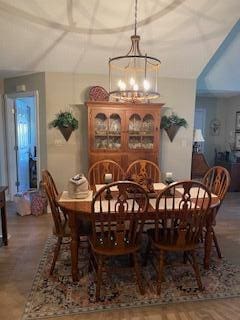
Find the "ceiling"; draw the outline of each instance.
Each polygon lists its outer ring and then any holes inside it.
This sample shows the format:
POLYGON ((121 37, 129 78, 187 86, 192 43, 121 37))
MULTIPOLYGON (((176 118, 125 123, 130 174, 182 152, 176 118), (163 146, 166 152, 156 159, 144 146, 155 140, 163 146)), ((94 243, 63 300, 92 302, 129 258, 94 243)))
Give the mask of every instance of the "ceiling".
MULTIPOLYGON (((117 55, 127 53, 130 46, 130 37, 133 33, 134 11, 134 0, 124 0, 50 0, 0 0, 0 78, 31 72, 42 71, 52 71, 82 73, 108 73, 108 58, 117 55)), ((142 52, 160 59, 162 63, 160 75, 164 77, 187 78, 197 78, 203 69, 239 18, 240 6, 240 0, 146 0, 138 0, 138 33, 142 39, 140 43, 142 52)))

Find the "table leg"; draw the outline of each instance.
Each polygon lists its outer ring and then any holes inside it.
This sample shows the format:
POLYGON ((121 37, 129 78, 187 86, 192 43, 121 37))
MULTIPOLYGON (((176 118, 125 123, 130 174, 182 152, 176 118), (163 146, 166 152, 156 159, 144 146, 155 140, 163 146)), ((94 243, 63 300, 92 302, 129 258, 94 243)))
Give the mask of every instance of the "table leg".
POLYGON ((213 213, 210 213, 210 215, 207 220, 206 225, 205 245, 205 250, 204 263, 204 267, 205 269, 209 269, 210 263, 211 252, 212 246, 213 237, 212 224, 212 217, 213 213))
POLYGON ((78 252, 79 242, 78 223, 76 215, 72 214, 69 214, 69 224, 71 232, 71 254, 72 274, 72 280, 74 281, 78 281, 79 279, 78 260, 78 252))
POLYGON ((5 195, 4 196, 4 204, 2 208, 1 209, 1 215, 2 231, 2 240, 4 246, 8 245, 7 227, 7 221, 6 210, 5 195))

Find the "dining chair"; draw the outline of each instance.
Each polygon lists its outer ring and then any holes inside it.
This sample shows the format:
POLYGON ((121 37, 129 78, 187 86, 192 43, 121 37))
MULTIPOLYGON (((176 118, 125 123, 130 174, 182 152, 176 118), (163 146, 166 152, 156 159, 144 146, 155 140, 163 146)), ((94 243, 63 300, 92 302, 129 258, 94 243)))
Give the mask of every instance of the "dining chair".
POLYGON ((201 183, 196 181, 182 181, 180 182, 173 183, 163 190, 155 201, 156 214, 155 223, 155 228, 148 230, 149 242, 148 253, 151 248, 154 253, 159 252, 160 254, 160 258, 158 262, 157 294, 161 294, 161 286, 164 268, 166 254, 170 252, 183 252, 185 259, 189 260, 194 270, 199 290, 203 290, 200 273, 195 254, 195 251, 198 245, 207 214, 208 214, 211 201, 211 194, 207 187, 201 183))
MULTIPOLYGON (((102 281, 102 276, 103 268, 107 267, 105 262, 107 258, 128 255, 132 259, 138 286, 141 294, 144 294, 144 288, 141 281, 141 274, 137 256, 140 249, 140 241, 144 223, 144 218, 148 208, 148 196, 144 189, 136 183, 128 181, 118 181, 105 186, 96 193, 92 201, 92 213, 91 217, 92 225, 92 233, 89 238, 90 245, 92 253, 91 262, 92 267, 96 267, 96 300, 100 300, 100 289, 102 281), (109 197, 109 190, 111 193, 111 197, 109 197)), ((113 272, 111 268, 109 272, 113 272)))
MULTIPOLYGON (((161 181, 161 173, 159 168, 154 162, 147 160, 136 160, 129 165, 126 172, 126 178, 133 181, 138 183, 143 186, 145 190, 149 189, 149 178, 150 180, 150 185, 154 184, 152 183, 156 183, 161 181)), ((149 229, 153 227, 153 221, 151 220, 146 220, 145 223, 144 229, 144 233, 149 229)))
POLYGON ((105 174, 110 174, 112 175, 111 182, 122 180, 124 179, 125 175, 124 171, 118 163, 112 160, 107 159, 105 160, 101 160, 94 163, 90 168, 88 172, 88 180, 90 185, 93 186, 97 184, 104 184, 106 183, 105 178, 105 174))
POLYGON ((216 234, 214 230, 214 226, 216 225, 216 216, 221 205, 229 188, 231 180, 228 170, 223 167, 219 166, 215 166, 211 168, 207 171, 207 172, 203 178, 202 183, 207 186, 211 193, 217 195, 220 201, 219 205, 213 209, 214 211, 214 218, 212 232, 214 244, 219 258, 222 258, 220 247, 217 240, 216 234))
POLYGON ((159 168, 154 162, 147 160, 136 160, 128 166, 126 173, 126 177, 135 181, 141 184, 141 180, 144 179, 149 178, 154 182, 160 182, 161 178, 161 173, 159 168))
MULTIPOLYGON (((52 275, 53 273, 60 249, 64 238, 71 238, 70 228, 69 228, 67 215, 64 211, 63 213, 57 203, 57 198, 59 194, 57 190, 56 185, 52 176, 48 170, 42 170, 42 186, 43 186, 47 196, 51 210, 53 220, 54 224, 53 229, 53 233, 57 238, 57 242, 54 250, 54 254, 49 274, 52 275)), ((80 224, 81 226, 79 232, 79 236, 85 236, 89 234, 90 230, 89 226, 86 224, 80 224)))
POLYGON ((42 179, 44 176, 44 182, 48 182, 46 183, 51 186, 51 189, 55 198, 59 195, 59 193, 57 189, 56 185, 52 176, 48 170, 44 169, 43 171, 42 169, 42 179))

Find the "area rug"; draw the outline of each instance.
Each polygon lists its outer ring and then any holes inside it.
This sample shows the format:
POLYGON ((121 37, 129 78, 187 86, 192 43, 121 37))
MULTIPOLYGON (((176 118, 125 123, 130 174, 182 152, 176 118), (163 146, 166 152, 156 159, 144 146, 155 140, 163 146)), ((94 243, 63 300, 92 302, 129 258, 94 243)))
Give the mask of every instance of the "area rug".
MULTIPOLYGON (((148 306, 190 301, 196 301, 240 296, 240 267, 233 265, 222 259, 212 258, 210 269, 206 271, 201 264, 202 260, 202 250, 199 250, 198 257, 200 265, 202 280, 205 289, 202 293, 198 290, 196 282, 191 266, 188 264, 185 265, 171 266, 165 268, 164 279, 161 297, 156 295, 156 271, 151 263, 142 269, 143 282, 146 292, 144 296, 140 295, 131 269, 121 270, 105 274, 101 291, 101 301, 95 302, 95 293, 94 274, 88 272, 88 259, 87 250, 80 248, 79 257, 79 262, 81 278, 79 282, 72 282, 71 275, 71 267, 69 243, 62 245, 60 256, 57 262, 53 275, 49 277, 49 271, 52 259, 54 246, 56 242, 55 237, 49 237, 42 256, 25 309, 22 320, 47 318, 57 316, 63 316, 121 308, 138 307, 148 306)), ((114 263, 118 266, 127 264, 125 258, 114 263)))

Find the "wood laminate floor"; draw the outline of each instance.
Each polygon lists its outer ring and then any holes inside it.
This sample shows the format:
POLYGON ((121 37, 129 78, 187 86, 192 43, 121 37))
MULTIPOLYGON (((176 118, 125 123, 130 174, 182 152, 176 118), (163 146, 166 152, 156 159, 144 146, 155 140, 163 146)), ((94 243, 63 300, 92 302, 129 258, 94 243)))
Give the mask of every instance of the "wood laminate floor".
MULTIPOLYGON (((5 247, 0 247, 0 320, 14 320, 21 319, 25 303, 31 287, 33 278, 41 256, 48 235, 51 234, 51 216, 48 214, 38 217, 30 216, 21 217, 16 215, 13 204, 8 204, 8 230, 11 236, 9 240, 9 245, 5 247)), ((143 320, 231 320, 240 320, 240 298, 227 299, 175 304, 157 307, 151 307, 119 310, 108 312, 85 314, 74 316, 50 318, 54 320, 86 319, 91 320, 113 319, 120 320, 136 319, 143 320)), ((232 263, 240 264, 239 246, 240 246, 240 193, 229 193, 227 196, 218 216, 216 231, 224 256, 228 258, 232 263)))

